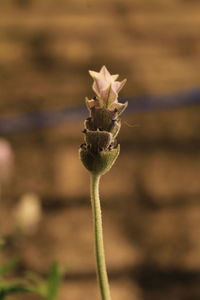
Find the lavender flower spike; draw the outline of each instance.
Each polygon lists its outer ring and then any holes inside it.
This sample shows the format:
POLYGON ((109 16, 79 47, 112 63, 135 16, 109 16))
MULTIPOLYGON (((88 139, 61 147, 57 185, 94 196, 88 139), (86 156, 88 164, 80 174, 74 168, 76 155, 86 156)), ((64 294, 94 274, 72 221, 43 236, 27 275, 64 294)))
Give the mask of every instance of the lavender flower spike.
POLYGON ((126 82, 126 78, 122 81, 117 81, 118 75, 111 75, 104 65, 99 72, 89 71, 89 73, 94 80, 92 88, 96 95, 96 97, 90 100, 86 97, 86 103, 90 113, 89 118, 86 119, 84 123, 84 130, 83 132, 85 136, 84 140, 84 144, 81 145, 80 152, 80 157, 84 165, 90 172, 103 175, 111 168, 119 154, 120 148, 119 144, 117 142, 117 138, 121 125, 120 116, 129 103, 118 103, 118 94, 126 82))

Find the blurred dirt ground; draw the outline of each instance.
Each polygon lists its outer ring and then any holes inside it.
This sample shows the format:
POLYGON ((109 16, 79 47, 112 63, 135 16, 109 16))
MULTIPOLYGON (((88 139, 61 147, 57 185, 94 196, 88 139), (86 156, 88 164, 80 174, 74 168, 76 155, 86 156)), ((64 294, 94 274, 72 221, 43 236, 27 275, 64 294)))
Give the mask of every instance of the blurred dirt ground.
MULTIPOLYGON (((104 63, 112 73, 119 73, 121 79, 127 78, 128 82, 121 94, 122 99, 138 95, 180 91, 199 86, 200 36, 200 2, 196 0, 153 1, 125 0, 98 1, 87 0, 49 1, 29 0, 2 0, 0 4, 0 117, 24 113, 65 108, 83 103, 85 96, 93 97, 88 69, 99 70, 104 63)), ((114 300, 200 300, 200 294, 200 183, 200 106, 171 110, 124 115, 122 129, 120 134, 121 154, 111 172, 102 179, 101 189, 107 261, 114 300)), ((96 285, 91 213, 89 198, 89 176, 78 160, 78 148, 83 139, 82 135, 83 119, 52 128, 12 134, 4 137, 10 142, 15 154, 14 172, 11 180, 2 186, 0 209, 0 236, 5 237, 6 245, 0 253, 0 263, 16 256, 20 259, 19 274, 27 270, 38 272, 45 277, 53 260, 58 260, 65 272, 63 283, 60 291, 59 300, 99 299, 96 285), (30 231, 19 227, 16 218, 16 212, 22 196, 32 193, 38 197, 40 209, 39 217, 30 231)), ((38 296, 28 295, 29 300, 39 300, 38 296)), ((27 299, 27 295, 21 296, 9 299, 27 299)))

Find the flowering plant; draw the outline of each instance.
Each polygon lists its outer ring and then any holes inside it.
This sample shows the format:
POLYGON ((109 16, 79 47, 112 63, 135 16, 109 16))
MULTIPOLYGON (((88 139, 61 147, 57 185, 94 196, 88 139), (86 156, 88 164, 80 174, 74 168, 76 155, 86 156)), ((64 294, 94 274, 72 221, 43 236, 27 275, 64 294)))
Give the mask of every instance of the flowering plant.
POLYGON ((94 81, 92 87, 96 95, 93 99, 86 98, 86 103, 90 116, 85 120, 83 133, 85 134, 84 143, 80 146, 80 150, 79 152, 81 161, 91 174, 91 200, 93 216, 95 243, 97 270, 97 275, 101 292, 102 300, 111 300, 110 292, 106 268, 104 251, 103 236, 100 201, 99 196, 99 181, 101 176, 108 172, 118 157, 120 151, 120 147, 116 139, 121 126, 120 116, 127 106, 127 103, 118 103, 118 94, 126 82, 126 78, 122 81, 117 81, 118 75, 111 75, 104 65, 99 72, 92 71, 88 71, 94 81))

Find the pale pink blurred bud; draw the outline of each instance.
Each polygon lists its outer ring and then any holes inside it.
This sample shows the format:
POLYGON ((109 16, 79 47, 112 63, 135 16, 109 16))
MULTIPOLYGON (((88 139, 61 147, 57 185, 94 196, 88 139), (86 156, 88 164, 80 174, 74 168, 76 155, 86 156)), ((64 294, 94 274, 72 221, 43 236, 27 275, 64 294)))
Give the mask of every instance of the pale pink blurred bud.
POLYGON ((12 173, 14 162, 14 153, 9 142, 3 138, 0 138, 0 184, 7 183, 10 178, 12 173))

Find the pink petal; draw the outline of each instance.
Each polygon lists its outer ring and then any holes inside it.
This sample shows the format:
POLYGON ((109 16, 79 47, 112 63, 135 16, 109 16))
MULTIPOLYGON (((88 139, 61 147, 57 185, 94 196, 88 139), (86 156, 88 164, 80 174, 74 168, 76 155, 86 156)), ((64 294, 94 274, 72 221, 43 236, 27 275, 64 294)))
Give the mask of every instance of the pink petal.
POLYGON ((111 75, 105 66, 103 66, 100 71, 100 73, 104 78, 105 79, 109 81, 109 80, 111 76, 111 75))
POLYGON ((110 110, 114 110, 117 109, 118 113, 118 117, 121 113, 122 115, 122 113, 126 108, 128 104, 128 102, 123 103, 119 103, 117 102, 116 104, 116 102, 112 104, 110 108, 110 110))
POLYGON ((108 108, 111 104, 117 100, 117 98, 118 94, 113 90, 111 85, 106 89, 101 91, 100 97, 103 101, 105 106, 108 108))
POLYGON ((125 78, 124 80, 120 82, 118 81, 116 81, 112 83, 113 88, 118 94, 119 92, 123 87, 125 84, 127 80, 125 78))
POLYGON ((120 75, 116 74, 114 75, 111 75, 114 82, 119 76, 120 75))
POLYGON ((96 86, 95 84, 96 90, 96 92, 97 90, 99 95, 103 89, 104 90, 108 88, 109 84, 104 80, 103 79, 102 77, 99 78, 95 80, 96 86))
POLYGON ((96 81, 94 81, 92 87, 93 90, 98 97, 100 94, 99 88, 98 87, 96 81))
POLYGON ((94 79, 98 78, 99 74, 98 72, 93 71, 89 70, 89 72, 90 76, 94 79))
POLYGON ((118 81, 116 81, 112 83, 112 87, 115 92, 118 93, 119 88, 120 90, 121 83, 118 81))
POLYGON ((105 80, 111 83, 111 82, 115 81, 118 77, 120 75, 116 74, 117 75, 111 75, 110 73, 105 66, 103 66, 100 71, 100 75, 101 74, 104 76, 105 80))

